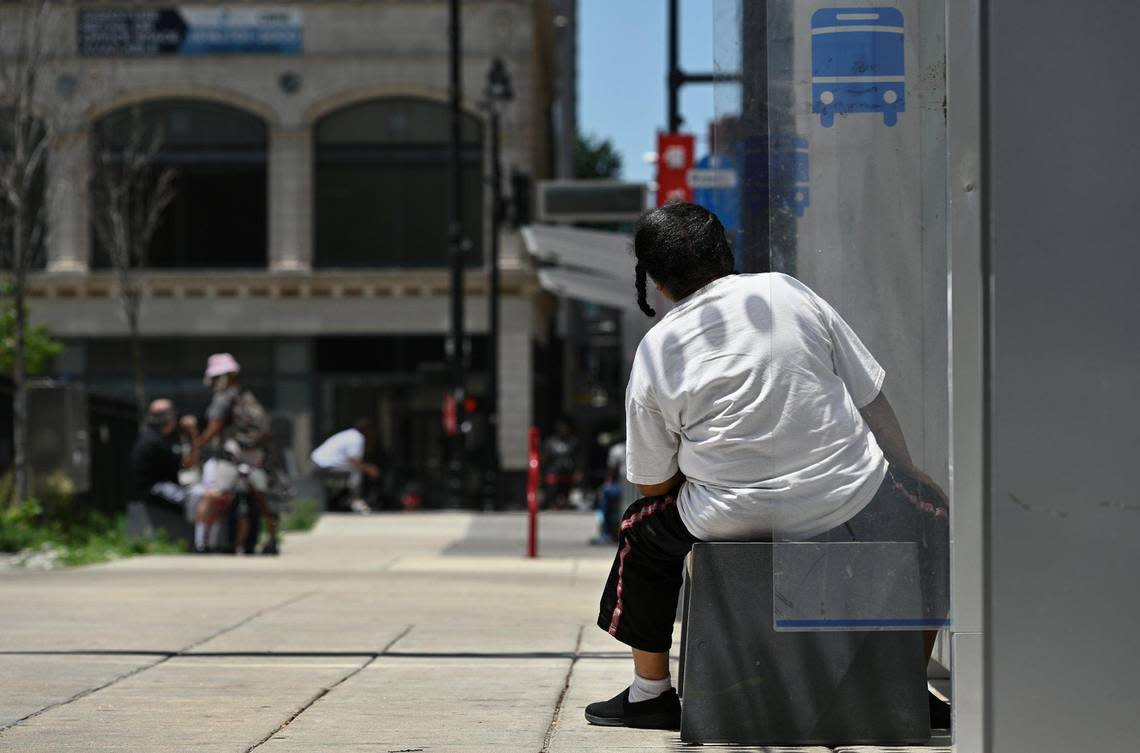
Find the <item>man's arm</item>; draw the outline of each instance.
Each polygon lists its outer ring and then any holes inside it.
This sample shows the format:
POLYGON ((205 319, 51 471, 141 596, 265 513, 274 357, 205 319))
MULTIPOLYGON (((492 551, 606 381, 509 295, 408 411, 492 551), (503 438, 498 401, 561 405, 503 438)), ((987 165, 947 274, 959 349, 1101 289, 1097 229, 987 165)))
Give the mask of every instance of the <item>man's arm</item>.
POLYGON ((884 392, 880 391, 876 398, 859 410, 890 465, 904 470, 913 468, 913 463, 896 415, 884 392))
POLYGON ((379 467, 371 463, 365 462, 361 457, 352 457, 349 461, 355 469, 361 471, 373 479, 378 479, 381 474, 379 467))
POLYGON ((910 478, 924 486, 929 487, 943 506, 948 506, 948 497, 938 484, 927 474, 915 466, 911 457, 897 417, 884 392, 880 391, 877 397, 861 409, 860 412, 883 452, 893 472, 910 478))
POLYGON ((194 449, 196 450, 204 446, 214 439, 222 430, 225 425, 225 420, 220 418, 210 419, 205 430, 200 434, 194 442, 194 449))
POLYGON ((678 470, 676 474, 670 479, 661 483, 649 485, 637 485, 639 492, 643 497, 658 496, 664 496, 680 487, 685 480, 685 477, 682 472, 678 470))
POLYGON ((190 448, 182 460, 182 468, 187 469, 195 467, 198 463, 199 457, 199 453, 197 420, 192 416, 187 415, 180 420, 180 426, 190 439, 190 448))

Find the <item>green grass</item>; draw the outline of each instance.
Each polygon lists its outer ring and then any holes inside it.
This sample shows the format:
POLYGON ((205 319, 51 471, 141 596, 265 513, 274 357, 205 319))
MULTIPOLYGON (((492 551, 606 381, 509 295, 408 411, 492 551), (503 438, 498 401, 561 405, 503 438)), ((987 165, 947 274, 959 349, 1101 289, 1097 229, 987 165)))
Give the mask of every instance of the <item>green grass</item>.
POLYGON ((46 514, 37 500, 31 499, 21 504, 11 504, 0 510, 0 551, 17 552, 28 549, 37 549, 49 544, 57 553, 59 563, 66 566, 88 565, 140 554, 165 554, 185 551, 183 546, 168 541, 162 536, 153 539, 131 541, 127 535, 125 514, 112 518, 96 513, 58 518, 46 514))
POLYGON ((317 501, 309 498, 294 499, 288 509, 281 517, 281 531, 308 531, 312 529, 320 518, 320 510, 317 501))

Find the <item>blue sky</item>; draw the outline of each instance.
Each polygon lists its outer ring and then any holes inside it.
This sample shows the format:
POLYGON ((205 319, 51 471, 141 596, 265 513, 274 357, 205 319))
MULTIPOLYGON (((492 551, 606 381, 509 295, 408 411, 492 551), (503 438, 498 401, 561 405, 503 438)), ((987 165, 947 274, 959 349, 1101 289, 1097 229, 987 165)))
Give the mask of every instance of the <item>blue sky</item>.
MULTIPOLYGON (((623 180, 650 180, 655 168, 642 162, 643 153, 655 150, 656 132, 667 125, 665 79, 667 63, 666 0, 579 0, 579 91, 579 129, 611 140, 623 158, 623 180)), ((690 72, 707 72, 713 70, 713 0, 680 0, 680 55, 682 68, 690 72)), ((685 120, 684 128, 698 137, 698 157, 707 151, 707 122, 714 117, 713 86, 689 85, 681 89, 681 113, 685 120)))

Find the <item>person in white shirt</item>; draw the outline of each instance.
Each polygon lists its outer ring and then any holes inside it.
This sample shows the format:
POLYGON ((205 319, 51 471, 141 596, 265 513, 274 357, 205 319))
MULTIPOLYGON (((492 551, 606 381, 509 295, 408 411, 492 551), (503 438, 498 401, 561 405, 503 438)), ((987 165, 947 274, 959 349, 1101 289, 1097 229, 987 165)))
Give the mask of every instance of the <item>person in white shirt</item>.
POLYGON ((332 435, 311 453, 310 458, 315 467, 318 476, 346 484, 351 496, 350 509, 359 513, 367 513, 372 510, 364 498, 364 474, 373 479, 378 479, 382 473, 376 465, 364 461, 365 449, 372 424, 366 419, 358 419, 352 427, 332 435))
POLYGON ((643 496, 623 514, 617 554, 601 599, 598 626, 633 648, 634 684, 612 699, 587 706, 585 718, 593 724, 677 729, 681 710, 669 674, 668 657, 684 558, 697 541, 755 540, 918 541, 925 571, 924 600, 943 605, 948 588, 947 527, 947 499, 937 485, 913 464, 893 411, 882 389, 885 372, 836 310, 798 280, 779 274, 733 275, 733 254, 718 218, 700 206, 675 202, 644 214, 636 227, 634 246, 639 304, 648 316, 656 315, 646 300, 646 280, 651 277, 664 297, 676 304, 644 337, 637 350, 627 390, 626 475, 643 496))

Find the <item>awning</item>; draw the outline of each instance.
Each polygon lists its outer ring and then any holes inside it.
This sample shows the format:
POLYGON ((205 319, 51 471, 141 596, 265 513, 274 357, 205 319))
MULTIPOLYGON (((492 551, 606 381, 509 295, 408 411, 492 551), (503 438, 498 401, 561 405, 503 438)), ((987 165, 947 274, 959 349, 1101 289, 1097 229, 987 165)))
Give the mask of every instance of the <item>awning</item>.
POLYGON ((573 267, 606 277, 627 280, 632 284, 635 262, 632 252, 632 237, 628 234, 550 225, 537 224, 524 227, 521 231, 527 251, 530 255, 544 262, 565 267, 573 267))
POLYGON ((636 300, 632 271, 625 281, 563 267, 539 268, 538 277, 543 288, 557 295, 612 308, 639 311, 636 300))
MULTIPOLYGON (((640 314, 636 300, 635 281, 635 261, 632 251, 632 237, 628 234, 550 225, 536 224, 521 229, 527 253, 544 265, 538 268, 538 277, 543 288, 557 295, 640 314)), ((650 302, 660 313, 669 307, 651 284, 649 294, 650 302)))
MULTIPOLYGON (((645 316, 638 307, 635 286, 635 260, 631 250, 632 237, 627 234, 539 224, 522 228, 522 235, 527 253, 540 262, 537 274, 543 288, 559 296, 616 309, 622 313, 622 351, 627 368, 642 337, 655 320, 645 316)), ((671 307, 650 282, 648 293, 649 301, 660 317, 671 307)))

